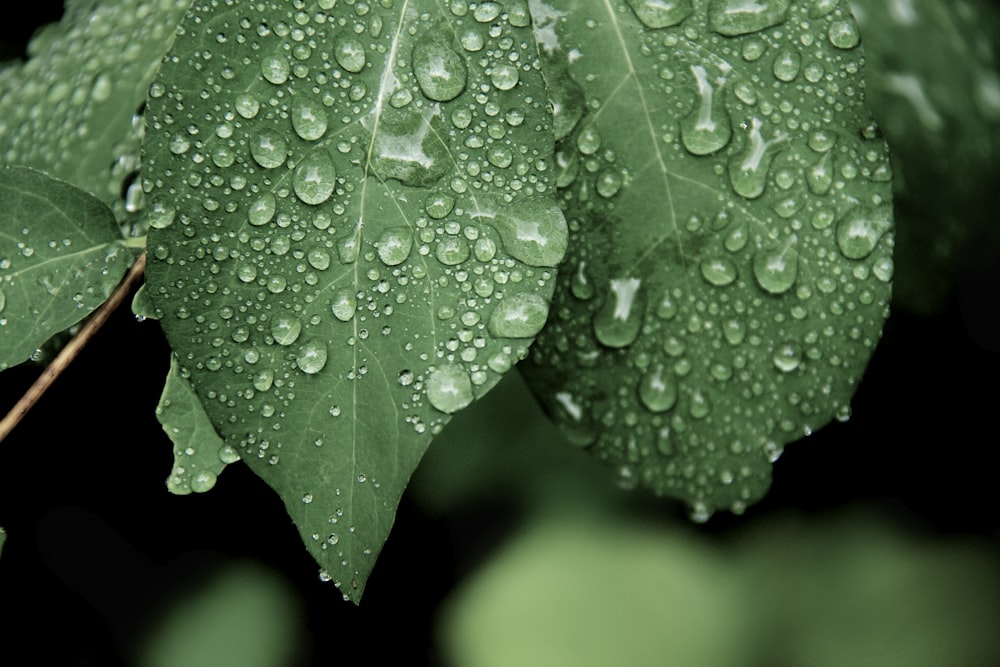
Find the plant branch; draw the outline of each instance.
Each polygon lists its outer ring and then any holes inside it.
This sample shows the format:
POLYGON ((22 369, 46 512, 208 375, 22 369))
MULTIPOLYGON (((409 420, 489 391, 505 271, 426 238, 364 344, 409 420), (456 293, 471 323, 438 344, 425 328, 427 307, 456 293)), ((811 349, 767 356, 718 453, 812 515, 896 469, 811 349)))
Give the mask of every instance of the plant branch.
POLYGON ((100 329, 110 316, 123 302, 144 274, 146 255, 144 251, 130 268, 126 275, 112 294, 93 314, 80 331, 60 352, 15 405, 0 422, 0 441, 1 443, 38 401, 52 384, 77 356, 88 342, 100 329))

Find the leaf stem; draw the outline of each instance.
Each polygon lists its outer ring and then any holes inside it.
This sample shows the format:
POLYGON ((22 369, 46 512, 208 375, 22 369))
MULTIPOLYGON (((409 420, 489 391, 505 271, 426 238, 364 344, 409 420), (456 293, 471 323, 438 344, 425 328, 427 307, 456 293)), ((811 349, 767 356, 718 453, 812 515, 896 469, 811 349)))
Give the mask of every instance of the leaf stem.
POLYGON ((110 316, 121 304, 143 276, 147 255, 143 252, 130 268, 126 275, 112 294, 93 314, 80 331, 60 352, 15 405, 0 422, 0 441, 1 443, 76 357, 93 336, 97 333, 110 316))

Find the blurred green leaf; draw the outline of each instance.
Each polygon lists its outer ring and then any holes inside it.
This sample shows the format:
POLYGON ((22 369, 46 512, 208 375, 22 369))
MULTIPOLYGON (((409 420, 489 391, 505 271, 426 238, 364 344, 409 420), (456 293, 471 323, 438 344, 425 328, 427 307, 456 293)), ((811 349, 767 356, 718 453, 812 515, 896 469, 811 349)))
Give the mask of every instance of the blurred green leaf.
POLYGON ((521 370, 567 437, 612 467, 623 488, 642 486, 689 503, 694 518, 705 521, 717 508, 740 512, 763 496, 770 485, 772 464, 786 444, 850 413, 850 401, 878 341, 888 312, 892 274, 893 222, 888 151, 864 105, 859 31, 845 2, 790 3, 723 0, 674 2, 557 0, 535 4, 537 32, 558 114, 581 119, 557 147, 558 183, 571 232, 570 250, 557 287, 551 318, 521 370))
POLYGON ((26 167, 0 166, 0 370, 24 361, 52 335, 78 322, 103 303, 116 287, 138 253, 124 244, 110 209, 95 197, 67 183, 26 167))

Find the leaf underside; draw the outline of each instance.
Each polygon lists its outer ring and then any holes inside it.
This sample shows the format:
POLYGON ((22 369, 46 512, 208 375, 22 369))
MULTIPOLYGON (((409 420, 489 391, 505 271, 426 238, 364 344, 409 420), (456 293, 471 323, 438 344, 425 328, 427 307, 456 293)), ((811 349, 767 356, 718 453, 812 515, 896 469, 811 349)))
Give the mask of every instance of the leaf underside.
POLYGON ((219 434, 281 496, 307 547, 347 599, 359 600, 409 477, 432 438, 456 412, 483 394, 521 357, 543 324, 567 238, 566 224, 555 198, 551 118, 526 3, 416 1, 287 3, 276 1, 257 3, 195 2, 150 92, 144 153, 145 184, 152 209, 147 289, 170 343, 219 434))
POLYGON ((772 464, 786 445, 837 417, 847 419, 850 401, 887 318, 892 271, 891 173, 886 147, 864 106, 858 29, 845 3, 836 1, 648 0, 540 0, 531 4, 547 76, 566 135, 557 148, 558 183, 571 232, 570 251, 560 275, 550 321, 522 367, 530 385, 571 440, 613 466, 623 487, 641 486, 688 502, 696 519, 704 520, 720 507, 739 512, 766 493, 772 464))
POLYGON ((136 251, 123 245, 119 229, 109 208, 93 196, 67 183, 30 168, 0 166, 0 370, 27 360, 51 336, 75 324, 103 303, 115 288, 136 256, 136 251))

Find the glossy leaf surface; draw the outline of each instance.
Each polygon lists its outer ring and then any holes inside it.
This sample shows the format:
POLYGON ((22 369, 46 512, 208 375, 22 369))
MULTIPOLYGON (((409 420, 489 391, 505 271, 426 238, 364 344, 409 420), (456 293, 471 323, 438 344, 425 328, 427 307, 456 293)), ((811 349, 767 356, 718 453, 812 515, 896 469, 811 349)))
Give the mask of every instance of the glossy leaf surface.
POLYGON ((558 182, 571 231, 570 250, 553 305, 553 318, 537 341, 525 372, 530 384, 571 440, 613 466, 623 487, 643 486, 688 501, 694 518, 704 520, 718 507, 740 511, 763 495, 770 483, 771 465, 787 443, 850 411, 850 399, 877 341, 887 312, 893 268, 890 170, 886 148, 864 106, 859 30, 845 3, 823 0, 811 2, 711 0, 670 2, 561 0, 531 4, 558 116, 581 117, 557 148, 558 182))
POLYGON ((75 324, 103 303, 119 283, 137 253, 123 244, 119 229, 109 208, 93 196, 69 184, 27 167, 0 167, 0 370, 27 360, 50 336, 75 324))
POLYGON ((551 120, 526 3, 396 1, 367 4, 319 0, 301 8, 286 2, 195 4, 150 93, 144 169, 150 206, 159 212, 149 236, 148 289, 167 336, 217 431, 279 494, 326 578, 356 602, 391 525, 399 497, 430 440, 454 414, 487 391, 520 359, 544 321, 568 235, 564 217, 554 198, 551 120))

